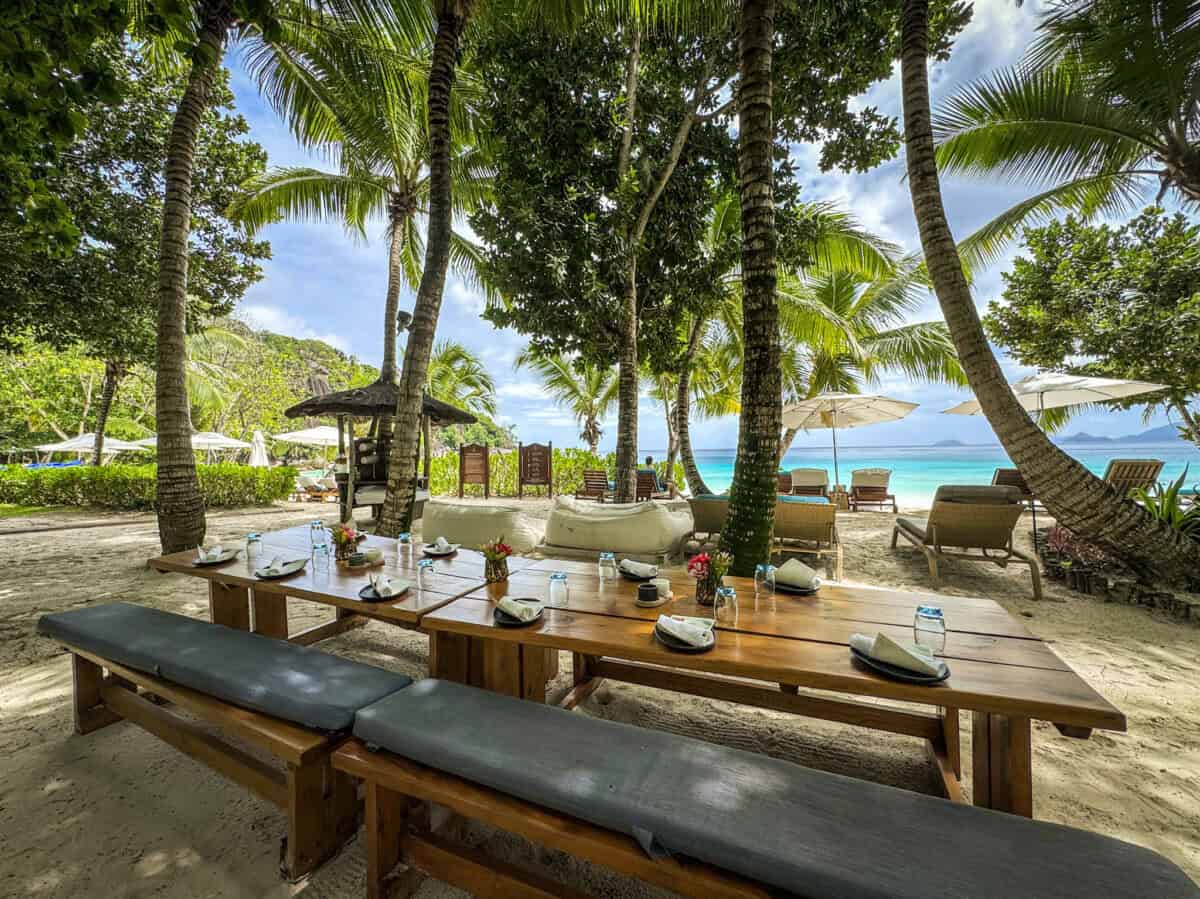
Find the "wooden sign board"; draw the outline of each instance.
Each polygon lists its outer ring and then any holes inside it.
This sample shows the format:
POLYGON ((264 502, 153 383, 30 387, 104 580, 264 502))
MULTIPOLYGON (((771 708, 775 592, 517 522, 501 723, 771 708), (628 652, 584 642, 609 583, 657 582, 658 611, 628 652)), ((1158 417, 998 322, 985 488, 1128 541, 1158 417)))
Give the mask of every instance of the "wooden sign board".
POLYGON ((535 444, 526 445, 518 444, 518 497, 522 497, 524 486, 547 486, 547 496, 553 496, 552 444, 535 444))
POLYGON ((485 498, 489 497, 490 493, 489 462, 489 451, 487 445, 466 444, 459 447, 459 497, 463 497, 463 486, 467 484, 483 484, 485 498))

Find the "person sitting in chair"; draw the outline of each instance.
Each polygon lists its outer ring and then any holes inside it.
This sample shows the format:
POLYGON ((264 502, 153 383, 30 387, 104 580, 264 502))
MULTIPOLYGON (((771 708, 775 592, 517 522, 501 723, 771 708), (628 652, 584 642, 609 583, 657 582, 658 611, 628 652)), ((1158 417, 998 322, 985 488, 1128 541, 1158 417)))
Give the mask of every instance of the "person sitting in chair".
POLYGON ((656 492, 666 492, 667 488, 657 470, 655 466, 652 455, 647 455, 644 460, 644 464, 639 470, 639 472, 648 472, 654 475, 656 492))

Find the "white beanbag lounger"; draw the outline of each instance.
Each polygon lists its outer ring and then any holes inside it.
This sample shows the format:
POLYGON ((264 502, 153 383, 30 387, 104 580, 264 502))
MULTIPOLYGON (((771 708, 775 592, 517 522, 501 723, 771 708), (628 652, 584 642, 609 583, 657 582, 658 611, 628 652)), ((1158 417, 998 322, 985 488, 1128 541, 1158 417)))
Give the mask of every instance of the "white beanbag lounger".
POLYGON ((693 526, 690 508, 685 504, 652 501, 630 504, 599 504, 577 501, 573 498, 559 496, 547 522, 545 541, 548 552, 554 547, 641 555, 676 555, 693 526))
POLYGON ((516 553, 527 553, 537 545, 541 538, 540 529, 517 507, 449 503, 432 501, 425 504, 422 522, 422 541, 430 543, 441 537, 452 543, 457 543, 467 548, 476 548, 494 538, 503 537, 516 553))

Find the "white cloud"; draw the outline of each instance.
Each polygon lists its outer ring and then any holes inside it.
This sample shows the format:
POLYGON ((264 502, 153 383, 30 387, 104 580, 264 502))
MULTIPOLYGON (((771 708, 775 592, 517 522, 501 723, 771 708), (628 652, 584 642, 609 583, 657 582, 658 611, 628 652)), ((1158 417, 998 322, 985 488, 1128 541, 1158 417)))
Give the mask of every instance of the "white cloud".
POLYGON ((527 381, 519 381, 501 384, 496 390, 499 396, 523 399, 536 399, 541 400, 549 398, 545 388, 540 383, 527 381))
POLYGON ((459 278, 451 276, 446 283, 445 296, 454 304, 477 315, 482 314, 486 307, 486 300, 482 292, 469 286, 459 278))
POLYGON ((311 326, 301 317, 291 314, 279 306, 264 304, 246 304, 239 308, 238 317, 251 328, 268 331, 302 339, 316 339, 321 340, 344 352, 350 352, 350 343, 345 337, 332 332, 321 332, 311 326))

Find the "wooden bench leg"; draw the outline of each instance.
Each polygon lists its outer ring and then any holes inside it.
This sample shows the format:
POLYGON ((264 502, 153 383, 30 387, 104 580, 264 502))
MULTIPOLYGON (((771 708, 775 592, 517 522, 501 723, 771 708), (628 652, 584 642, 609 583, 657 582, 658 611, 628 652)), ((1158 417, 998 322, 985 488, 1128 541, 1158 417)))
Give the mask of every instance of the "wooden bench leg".
POLYGON ((1029 718, 974 712, 972 744, 973 800, 975 805, 1029 817, 1033 814, 1031 758, 1031 730, 1029 718))
POLYGON ((242 586, 220 584, 214 581, 209 581, 210 620, 214 623, 241 630, 249 631, 251 626, 250 618, 249 589, 242 586))
POLYGON ((414 869, 397 870, 403 851, 403 842, 407 829, 407 819, 414 802, 410 798, 368 780, 366 787, 365 825, 367 857, 367 899, 399 899, 413 894, 425 878, 414 869))
POLYGON ((282 594, 264 592, 255 590, 251 597, 254 614, 253 632, 281 640, 288 640, 288 614, 286 596, 282 594))
POLYGON ((102 668, 94 663, 77 655, 72 654, 73 688, 73 715, 75 732, 81 735, 89 733, 121 720, 120 716, 103 705, 100 693, 104 680, 102 668))
POLYGON ((292 882, 304 877, 337 852, 340 848, 357 831, 358 811, 356 788, 352 778, 332 768, 329 755, 308 764, 287 766, 288 831, 281 866, 284 876, 292 882))

